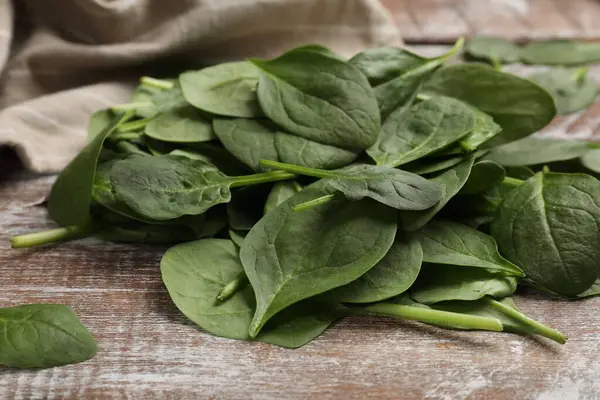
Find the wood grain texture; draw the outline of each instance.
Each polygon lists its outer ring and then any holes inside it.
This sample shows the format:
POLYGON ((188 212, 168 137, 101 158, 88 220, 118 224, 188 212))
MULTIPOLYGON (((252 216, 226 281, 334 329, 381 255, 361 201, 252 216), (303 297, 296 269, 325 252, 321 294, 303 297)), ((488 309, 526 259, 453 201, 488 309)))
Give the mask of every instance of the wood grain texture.
POLYGON ((557 38, 571 38, 575 37, 587 40, 600 40, 600 2, 596 0, 381 0, 392 13, 405 41, 409 43, 453 43, 459 36, 494 35, 524 41, 532 39, 557 38))

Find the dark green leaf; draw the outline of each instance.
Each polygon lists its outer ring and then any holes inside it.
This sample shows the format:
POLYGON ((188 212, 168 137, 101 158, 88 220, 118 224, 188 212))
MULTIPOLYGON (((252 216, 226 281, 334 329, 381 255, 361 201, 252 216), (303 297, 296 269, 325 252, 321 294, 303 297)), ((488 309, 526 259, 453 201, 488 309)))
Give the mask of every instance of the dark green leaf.
POLYGON ((374 143, 379 133, 380 125, 380 115, 374 94, 367 80, 357 68, 350 64, 315 52, 297 51, 293 50, 273 60, 252 60, 262 71, 257 92, 262 109, 269 118, 290 133, 320 143, 339 147, 365 149, 374 143))
POLYGON ((509 193, 499 208, 497 216, 492 223, 492 234, 499 244, 502 254, 522 268, 531 280, 561 295, 574 296, 586 290, 596 281, 600 267, 600 182, 591 176, 578 174, 539 173, 509 193))
POLYGON ((466 182, 460 191, 460 194, 476 194, 485 192, 503 181, 506 175, 506 172, 504 168, 496 162, 488 160, 483 160, 475 163, 466 182))
POLYGON ((514 141, 540 130, 548 124, 556 114, 554 100, 549 93, 537 85, 528 80, 481 65, 471 64, 457 64, 443 67, 437 71, 425 85, 424 90, 428 92, 453 97, 468 103, 488 114, 502 127, 502 131, 486 144, 488 148, 497 145, 514 141))
POLYGON ((379 165, 398 166, 420 158, 443 148, 461 139, 473 129, 475 122, 475 117, 469 106, 459 101, 445 97, 435 97, 416 104, 405 112, 398 113, 394 112, 383 124, 380 135, 377 141, 367 152, 379 165))
POLYGON ((527 77, 549 91, 553 96, 556 102, 557 110, 558 114, 567 114, 586 109, 589 106, 594 103, 597 93, 597 86, 594 80, 587 72, 587 68, 583 69, 576 69, 554 68, 549 70, 537 73, 527 77))
POLYGON ((263 115, 258 103, 256 95, 256 87, 260 71, 251 63, 246 61, 225 63, 195 71, 186 72, 180 75, 179 80, 184 97, 191 105, 204 111, 218 115, 236 117, 244 117, 248 118, 259 117, 263 115))
POLYGON ((75 313, 68 306, 56 304, 34 304, 0 309, 0 329, 4 333, 0 337, 0 365, 19 368, 46 368, 82 362, 94 357, 97 351, 96 342, 88 330, 80 321, 75 313))
POLYGON ((297 182, 293 181, 283 181, 275 184, 270 192, 264 205, 264 215, 276 208, 281 204, 301 190, 303 189, 297 182))
POLYGON ((166 112, 160 114, 152 120, 146 125, 144 133, 148 136, 155 139, 167 142, 182 143, 189 143, 210 141, 216 138, 212 127, 212 123, 207 117, 202 115, 199 111, 189 106, 187 106, 166 112))
POLYGON ((256 293, 257 299, 257 309, 250 330, 250 336, 256 336, 264 324, 279 311, 301 300, 349 283, 365 273, 384 257, 393 242, 396 231, 396 211, 369 199, 353 202, 337 199, 314 208, 299 212, 292 211, 292 206, 332 193, 325 189, 322 181, 306 188, 263 217, 253 228, 244 241, 240 255, 244 269, 256 293))
POLYGON ((405 74, 409 71, 419 67, 428 61, 428 58, 416 54, 404 49, 393 47, 379 47, 365 50, 357 54, 348 61, 359 68, 374 87, 395 78, 405 74))

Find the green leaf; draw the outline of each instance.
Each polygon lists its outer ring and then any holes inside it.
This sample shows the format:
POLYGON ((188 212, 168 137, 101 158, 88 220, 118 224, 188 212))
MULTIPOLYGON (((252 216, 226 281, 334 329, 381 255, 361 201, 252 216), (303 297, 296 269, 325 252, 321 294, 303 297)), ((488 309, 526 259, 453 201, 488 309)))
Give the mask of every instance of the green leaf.
POLYGON ((551 93, 556 102, 557 112, 563 115, 586 109, 589 106, 594 103, 597 93, 597 86, 595 81, 587 72, 587 68, 574 69, 554 68, 549 70, 537 73, 527 77, 551 93))
POLYGON ((532 281, 558 294, 569 296, 574 296, 586 290, 596 281, 600 267, 600 183, 593 177, 582 174, 539 173, 520 186, 514 189, 505 197, 491 226, 492 233, 498 244, 503 255, 521 267, 532 281))
POLYGON ((472 57, 478 59, 483 59, 489 61, 497 60, 506 63, 514 63, 519 61, 521 50, 519 46, 505 39, 496 37, 484 36, 476 36, 467 42, 465 48, 465 52, 472 57))
POLYGON ((321 181, 306 188, 267 214, 257 223, 246 237, 240 253, 240 257, 246 273, 256 293, 257 309, 250 327, 250 336, 256 336, 266 322, 279 311, 297 302, 351 282, 366 272, 382 259, 392 245, 396 231, 396 211, 369 199, 352 202, 336 199, 323 205, 301 212, 293 212, 293 206, 330 193, 321 181))
POLYGON ((311 167, 328 169, 341 167, 349 164, 358 157, 358 152, 319 143, 283 132, 267 120, 231 119, 215 119, 213 123, 215 132, 227 150, 243 163, 256 171, 265 170, 258 164, 261 159, 280 161, 311 167))
POLYGON ((258 103, 256 95, 256 87, 260 71, 251 63, 246 61, 237 62, 225 63, 195 71, 186 72, 180 75, 179 80, 185 100, 198 109, 217 115, 248 118, 259 117, 263 115, 258 103))
POLYGON ((107 109, 105 110, 100 110, 92 114, 88 123, 88 143, 92 141, 97 136, 103 132, 115 119, 115 114, 111 110, 107 109))
POLYGON ((357 279, 328 293, 332 298, 345 303, 368 303, 381 301, 404 293, 415 281, 421 268, 422 258, 422 250, 418 240, 398 233, 393 244, 384 257, 372 268, 357 279))
POLYGON ((262 70, 257 91, 259 101, 262 109, 269 118, 288 132, 295 135, 324 144, 345 148, 366 149, 374 143, 379 133, 380 125, 380 115, 374 94, 367 80, 357 68, 347 63, 316 52, 298 51, 293 50, 273 60, 252 60, 255 65, 262 70))
POLYGON ((401 210, 423 210, 431 207, 439 201, 442 195, 442 188, 438 185, 412 173, 389 167, 363 164, 358 164, 332 171, 327 171, 264 160, 262 165, 280 169, 292 173, 322 178, 326 185, 344 194, 347 199, 354 201, 368 197, 391 207, 401 210))
MULTIPOLYGON (((243 272, 236 247, 231 241, 219 239, 206 239, 178 245, 168 250, 161 261, 162 278, 174 303, 183 314, 207 332, 218 336, 235 339, 250 339, 248 332, 255 308, 255 296, 249 284, 223 303, 215 300, 222 287, 243 272)), ((322 333, 339 315, 322 308, 306 303, 301 303, 290 308, 275 316, 258 336, 256 340, 291 348, 299 347, 307 343, 322 333)))
POLYGON ((230 187, 235 186, 244 186, 281 180, 291 178, 292 174, 278 173, 270 173, 233 177, 229 177, 220 172, 216 167, 203 161, 171 156, 154 157, 133 155, 124 160, 117 161, 111 169, 110 180, 117 200, 123 203, 136 213, 144 217, 156 220, 167 220, 176 218, 186 215, 196 215, 201 214, 217 204, 229 202, 231 198, 230 187))
POLYGON ((0 339, 0 365, 19 368, 46 368, 83 362, 95 356, 97 351, 97 346, 95 340, 87 329, 80 321, 75 313, 68 306, 56 304, 34 304, 0 309, 0 329, 3 333, 0 339))
MULTIPOLYGON (((225 148, 214 143, 208 143, 195 143, 188 147, 175 149, 163 154, 168 154, 174 156, 182 156, 191 159, 200 160, 216 166, 220 171, 228 175, 244 175, 250 173, 252 171, 240 162, 229 152, 225 148)), ((162 154, 154 154, 158 156, 162 154)))
POLYGON ((246 231, 239 231, 231 230, 231 228, 228 232, 230 238, 235 244, 240 249, 242 245, 248 232, 246 231))
POLYGON ((105 127, 103 131, 94 136, 93 140, 68 164, 55 181, 48 199, 48 210, 50 217, 60 225, 81 225, 85 223, 89 216, 94 179, 99 156, 105 139, 120 125, 125 122, 131 117, 133 113, 127 113, 114 119, 112 123, 105 127))
POLYGON ((160 114, 146 125, 144 132, 149 137, 166 142, 185 143, 204 142, 216 139, 212 126, 212 123, 207 117, 202 115, 199 111, 189 106, 186 106, 166 112, 160 114))
POLYGON ((424 86, 424 92, 453 97, 470 104, 489 115, 502 127, 502 131, 491 140, 485 143, 487 148, 519 139, 540 130, 548 124, 556 114, 556 109, 553 98, 548 92, 529 80, 495 70, 487 66, 474 64, 459 64, 441 67, 424 86))
MULTIPOLYGON (((171 225, 153 225, 130 222, 130 223, 118 225, 111 225, 97 235, 103 240, 119 243, 135 243, 158 244, 170 244, 193 240, 198 238, 194 231, 185 226, 171 225)), ((211 232, 213 235, 217 232, 211 232)))
POLYGON ((506 172, 504 168, 496 162, 488 160, 483 160, 475 163, 466 182, 460 191, 460 195, 467 194, 476 194, 485 192, 503 181, 506 175, 506 172))
POLYGON ((376 86, 405 74, 409 71, 419 67, 426 63, 429 59, 401 48, 391 47, 381 47, 368 49, 361 52, 352 57, 349 62, 357 67, 368 79, 373 86, 376 86))
POLYGON ((417 104, 405 112, 398 113, 394 112, 383 124, 380 135, 377 141, 367 152, 379 165, 398 166, 420 158, 443 148, 461 139, 473 129, 475 122, 475 117, 470 107, 459 101, 444 97, 435 97, 417 104))
POLYGON ((591 150, 586 153, 580 157, 581 163, 588 169, 595 173, 600 174, 600 150, 591 150))
POLYGON ((468 267, 436 264, 424 264, 418 278, 410 291, 410 296, 419 303, 432 304, 452 300, 477 300, 487 295, 500 298, 512 295, 517 287, 517 278, 509 277, 491 273, 485 269, 468 267))
POLYGON ((503 166, 523 166, 543 164, 560 161, 573 159, 584 155, 590 151, 593 147, 592 143, 584 141, 534 137, 530 136, 515 142, 500 146, 492 149, 484 158, 493 161, 503 166))
POLYGON ((420 242, 423 252, 423 262, 481 268, 495 272, 518 276, 523 276, 523 270, 501 256, 498 251, 498 247, 493 237, 465 225, 449 221, 432 221, 414 234, 420 242))
POLYGON ((281 204, 301 190, 303 188, 295 181, 284 181, 275 183, 268 196, 264 205, 264 215, 276 208, 281 204))
POLYGON ((591 42, 577 42, 561 39, 556 40, 536 41, 530 43, 523 48, 521 52, 521 57, 524 62, 531 64, 556 65, 563 65, 563 66, 595 63, 600 61, 600 44, 591 42))
POLYGON ((461 189, 464 185, 468 178, 474 162, 474 156, 471 156, 452 168, 430 179, 434 183, 438 184, 444 188, 443 194, 441 200, 433 207, 429 209, 421 211, 404 212, 400 213, 400 226, 405 230, 411 231, 418 230, 430 221, 461 189))
POLYGON ((496 123, 492 117, 472 106, 472 110, 475 116, 475 124, 471 132, 464 138, 460 142, 460 150, 469 152, 478 148, 483 144, 492 139, 502 131, 502 127, 496 123))

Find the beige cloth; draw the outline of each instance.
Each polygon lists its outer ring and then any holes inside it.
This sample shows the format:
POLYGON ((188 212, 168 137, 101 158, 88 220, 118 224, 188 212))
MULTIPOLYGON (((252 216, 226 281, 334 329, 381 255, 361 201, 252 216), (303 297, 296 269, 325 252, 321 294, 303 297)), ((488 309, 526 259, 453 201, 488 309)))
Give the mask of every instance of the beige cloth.
POLYGON ((136 77, 142 73, 152 73, 158 68, 170 67, 175 71, 248 56, 274 56, 291 47, 307 43, 318 43, 328 46, 343 55, 349 56, 366 47, 401 44, 399 34, 389 12, 376 0, 14 0, 0 0, 0 139, 0 143, 14 147, 27 169, 38 172, 53 172, 62 169, 85 144, 88 118, 92 112, 113 104, 127 102, 136 77))

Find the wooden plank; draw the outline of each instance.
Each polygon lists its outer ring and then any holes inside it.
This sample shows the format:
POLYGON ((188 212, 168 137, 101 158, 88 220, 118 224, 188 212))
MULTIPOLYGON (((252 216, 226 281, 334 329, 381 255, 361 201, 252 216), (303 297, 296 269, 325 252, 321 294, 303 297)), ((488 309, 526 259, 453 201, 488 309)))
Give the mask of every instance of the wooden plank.
POLYGON ((486 35, 500 36, 521 41, 561 37, 588 40, 600 40, 600 27, 597 22, 600 18, 600 3, 596 0, 428 0, 411 1, 407 0, 385 0, 384 3, 393 15, 407 43, 451 43, 461 36, 486 35))

